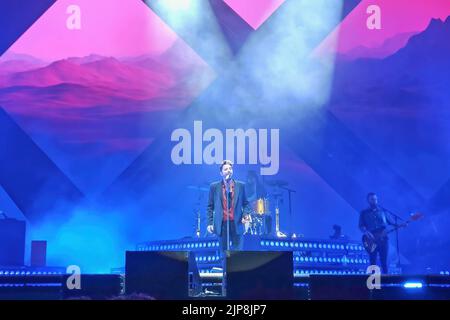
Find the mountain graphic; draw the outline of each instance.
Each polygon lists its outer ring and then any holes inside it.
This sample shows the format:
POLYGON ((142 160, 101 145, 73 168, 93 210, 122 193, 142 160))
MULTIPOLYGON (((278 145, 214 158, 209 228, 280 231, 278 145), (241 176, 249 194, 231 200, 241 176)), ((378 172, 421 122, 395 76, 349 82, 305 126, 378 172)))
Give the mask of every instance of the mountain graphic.
MULTIPOLYGON (((80 176, 89 171, 89 163, 95 164, 102 158, 117 158, 121 168, 154 139, 159 125, 171 118, 171 113, 178 112, 188 105, 214 78, 212 70, 187 47, 182 40, 178 40, 163 54, 147 54, 134 57, 117 58, 93 54, 82 57, 70 57, 48 63, 26 56, 16 55, 10 52, 8 56, 0 58, 0 65, 4 67, 0 71, 0 104, 49 155, 83 189, 86 184, 80 176), (75 169, 74 161, 79 166, 83 163, 83 169, 75 169)), ((109 174, 108 182, 115 175, 109 174)), ((116 174, 121 170, 117 168, 113 170, 116 174)))
POLYGON ((425 196, 431 197, 449 177, 441 174, 450 170, 450 147, 445 141, 450 134, 450 125, 445 119, 450 118, 450 93, 448 89, 450 85, 450 62, 448 58, 450 54, 450 16, 445 21, 433 19, 424 31, 411 37, 405 46, 394 54, 382 59, 363 58, 351 61, 338 60, 335 71, 334 86, 330 103, 330 110, 375 149, 381 157, 387 160, 413 185, 425 196), (426 168, 428 174, 418 175, 417 172, 421 172, 426 168))

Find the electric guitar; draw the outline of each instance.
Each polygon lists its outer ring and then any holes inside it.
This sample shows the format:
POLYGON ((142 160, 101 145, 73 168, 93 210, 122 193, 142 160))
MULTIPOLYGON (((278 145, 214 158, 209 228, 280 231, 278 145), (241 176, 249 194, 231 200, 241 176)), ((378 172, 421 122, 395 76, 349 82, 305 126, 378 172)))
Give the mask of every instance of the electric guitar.
POLYGON ((410 217, 406 222, 395 227, 391 229, 387 230, 386 229, 379 233, 371 234, 367 233, 362 236, 362 242, 365 249, 369 254, 374 252, 378 246, 378 242, 385 237, 390 233, 393 232, 398 229, 404 227, 406 227, 410 222, 419 220, 423 217, 422 213, 417 212, 410 215, 410 217))

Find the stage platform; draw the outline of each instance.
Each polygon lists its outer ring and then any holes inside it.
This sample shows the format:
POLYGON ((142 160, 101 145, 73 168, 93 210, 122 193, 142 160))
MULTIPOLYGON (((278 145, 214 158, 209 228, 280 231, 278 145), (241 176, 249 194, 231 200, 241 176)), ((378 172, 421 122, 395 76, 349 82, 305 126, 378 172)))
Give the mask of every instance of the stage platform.
MULTIPOLYGON (((306 238, 286 238, 266 237, 254 236, 244 236, 244 243, 243 251, 293 251, 293 256, 294 276, 300 276, 313 274, 326 275, 348 275, 365 274, 368 263, 368 255, 360 243, 356 241, 306 238)), ((194 252, 197 263, 201 274, 214 273, 220 265, 219 242, 217 237, 194 238, 186 238, 175 240, 149 241, 137 244, 136 251, 187 251, 194 252)))

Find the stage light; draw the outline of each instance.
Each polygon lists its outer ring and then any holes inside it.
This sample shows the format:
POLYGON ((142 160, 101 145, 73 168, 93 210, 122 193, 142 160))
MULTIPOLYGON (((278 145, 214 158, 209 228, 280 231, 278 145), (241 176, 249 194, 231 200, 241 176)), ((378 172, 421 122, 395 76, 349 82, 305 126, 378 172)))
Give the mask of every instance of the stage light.
POLYGON ((299 244, 298 243, 294 243, 294 247, 298 248, 299 246, 299 244))
POLYGON ((313 248, 317 248, 317 244, 315 242, 313 245, 313 248))
POLYGON ((321 249, 322 249, 322 243, 321 245, 320 243, 318 247, 321 249))
POLYGON ((403 287, 409 289, 419 289, 423 287, 423 284, 420 282, 408 282, 404 283, 403 287))
POLYGON ((165 7, 170 10, 181 11, 187 11, 192 7, 193 1, 194 0, 164 0, 163 2, 165 7))

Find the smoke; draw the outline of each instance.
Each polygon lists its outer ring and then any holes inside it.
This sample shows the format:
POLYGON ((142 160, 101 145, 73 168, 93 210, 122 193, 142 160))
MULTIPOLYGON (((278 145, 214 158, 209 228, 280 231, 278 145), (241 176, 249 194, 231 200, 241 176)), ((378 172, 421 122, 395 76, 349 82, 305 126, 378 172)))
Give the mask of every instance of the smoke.
POLYGON ((81 204, 75 207, 70 205, 57 207, 59 212, 64 211, 67 218, 63 220, 49 218, 42 221, 37 225, 31 225, 28 238, 32 240, 47 240, 47 265, 65 267, 72 265, 80 266, 82 273, 109 273, 112 267, 124 267, 125 259, 125 250, 134 250, 135 243, 128 241, 124 235, 123 228, 129 223, 127 215, 123 212, 101 208, 93 204, 81 204))

